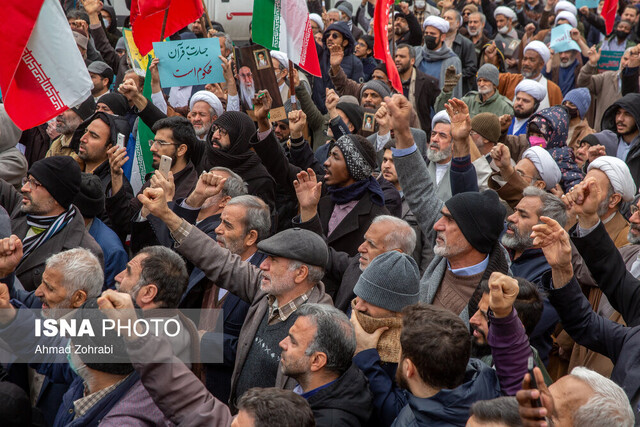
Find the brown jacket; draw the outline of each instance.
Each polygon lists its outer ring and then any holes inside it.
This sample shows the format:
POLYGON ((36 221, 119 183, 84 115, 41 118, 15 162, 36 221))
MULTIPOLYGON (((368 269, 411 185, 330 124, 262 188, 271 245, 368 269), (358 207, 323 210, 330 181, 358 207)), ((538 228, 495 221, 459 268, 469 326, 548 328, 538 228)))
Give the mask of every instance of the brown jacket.
MULTIPOLYGON (((231 382, 230 406, 234 411, 236 398, 240 397, 235 395, 238 378, 248 354, 255 335, 268 309, 267 293, 261 290, 262 273, 260 269, 247 262, 243 262, 240 257, 221 247, 206 234, 196 227, 192 227, 189 233, 175 249, 205 273, 208 279, 250 304, 250 306, 238 339, 236 360, 231 382)), ((312 303, 332 304, 331 297, 325 293, 324 285, 321 281, 312 291, 307 302, 312 303)), ((275 387, 287 389, 293 389, 297 382, 278 370, 275 387)))
POLYGON ((567 144, 574 151, 578 149, 581 140, 588 135, 597 132, 590 127, 587 121, 586 116, 572 131, 570 139, 567 144))
MULTIPOLYGON (((566 373, 569 373, 575 366, 584 366, 599 373, 607 378, 610 377, 613 367, 612 361, 607 357, 577 344, 573 340, 564 330, 555 338, 559 346, 566 352, 570 352, 570 358, 567 367, 566 373)), ((629 224, 618 211, 615 215, 604 227, 618 249, 628 244, 627 238, 627 234, 629 230, 629 224)), ((590 287, 587 291, 587 297, 594 311, 598 312, 602 311, 601 303, 610 306, 599 287, 590 287)), ((619 313, 611 308, 605 311, 609 312, 608 319, 622 325, 626 324, 619 313)), ((636 258, 631 257, 630 262, 626 259, 627 268, 630 268, 636 258)))
POLYGON ((587 119, 590 126, 598 132, 602 130, 600 125, 602 120, 603 115, 607 108, 623 96, 622 95, 618 78, 618 71, 606 71, 602 73, 598 73, 598 68, 588 63, 586 63, 581 69, 576 82, 576 87, 584 87, 588 88, 591 94, 592 100, 590 107, 587 113, 587 119))

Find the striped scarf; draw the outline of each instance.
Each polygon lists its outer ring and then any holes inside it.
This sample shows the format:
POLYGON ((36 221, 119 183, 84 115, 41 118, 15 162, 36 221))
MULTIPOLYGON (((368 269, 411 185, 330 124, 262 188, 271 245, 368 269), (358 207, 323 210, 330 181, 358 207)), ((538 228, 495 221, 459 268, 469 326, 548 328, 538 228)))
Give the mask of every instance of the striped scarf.
POLYGON ((33 229, 44 230, 32 236, 26 237, 23 241, 23 254, 21 262, 25 260, 28 255, 42 245, 50 238, 65 227, 74 217, 76 213, 76 211, 72 204, 67 211, 57 216, 45 216, 27 215, 27 224, 33 229))

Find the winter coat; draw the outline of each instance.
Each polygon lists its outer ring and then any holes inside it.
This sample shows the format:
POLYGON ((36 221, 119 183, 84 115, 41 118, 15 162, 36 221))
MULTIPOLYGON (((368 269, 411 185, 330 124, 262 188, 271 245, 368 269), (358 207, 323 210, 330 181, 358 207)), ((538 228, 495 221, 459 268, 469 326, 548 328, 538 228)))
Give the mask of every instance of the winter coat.
POLYGON ((605 112, 610 106, 622 97, 621 86, 619 75, 619 71, 605 71, 599 74, 597 66, 593 66, 588 62, 581 67, 576 83, 576 87, 587 87, 591 93, 592 101, 586 116, 590 126, 597 131, 605 129, 600 126, 605 112))
POLYGON ((412 427, 423 426, 436 427, 465 426, 469 416, 469 410, 472 404, 480 400, 489 400, 500 396, 500 388, 496 372, 477 359, 470 359, 466 370, 464 383, 454 389, 443 389, 430 398, 417 398, 409 393, 408 400, 408 405, 404 407, 391 427, 412 427))
MULTIPOLYGON (((612 104, 605 112, 602 119, 601 128, 610 130, 616 133, 615 116, 618 108, 622 108, 629 112, 634 117, 637 127, 640 123, 640 94, 634 93, 626 95, 612 104)), ((636 186, 640 185, 640 144, 637 136, 628 153, 625 161, 628 165, 636 186)))
MULTIPOLYGON (((448 67, 454 65, 456 73, 462 73, 462 63, 456 54, 449 48, 444 45, 438 50, 434 51, 428 49, 424 46, 416 47, 416 68, 425 73, 439 80, 439 88, 442 89, 445 81, 445 72, 448 67)), ((453 91, 453 97, 460 99, 463 95, 462 80, 459 80, 453 91)))
MULTIPOLYGON (((478 114, 487 112, 495 114, 499 117, 506 114, 510 115, 514 115, 512 103, 509 99, 502 95, 497 90, 490 98, 483 102, 478 91, 471 91, 461 99, 469 108, 469 113, 472 118, 478 114)), ((452 98, 452 92, 446 92, 442 91, 436 100, 435 111, 438 112, 445 109, 444 104, 452 98)))
POLYGON ((344 373, 331 384, 307 398, 316 422, 316 426, 323 427, 343 426, 347 427, 368 426, 372 411, 372 396, 367 379, 356 365, 352 364, 345 373, 344 373))

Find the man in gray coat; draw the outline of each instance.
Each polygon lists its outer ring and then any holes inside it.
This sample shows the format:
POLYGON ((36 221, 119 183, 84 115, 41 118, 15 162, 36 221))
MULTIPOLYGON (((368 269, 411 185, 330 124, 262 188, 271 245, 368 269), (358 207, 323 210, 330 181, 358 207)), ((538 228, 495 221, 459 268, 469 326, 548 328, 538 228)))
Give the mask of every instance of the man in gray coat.
MULTIPOLYGON (((332 304, 331 298, 325 294, 324 285, 321 281, 328 256, 328 250, 324 239, 312 232, 296 228, 283 231, 258 243, 258 249, 268 256, 259 267, 253 266, 228 250, 221 247, 204 233, 178 216, 169 209, 162 188, 148 188, 138 197, 144 206, 167 225, 176 243, 176 251, 203 271, 210 280, 250 304, 249 310, 239 336, 235 366, 231 381, 230 406, 234 410, 236 401, 244 392, 253 387, 272 387, 294 389, 296 382, 283 374, 279 368, 281 351, 278 343, 284 338, 297 317, 296 309, 306 302, 332 304)), ((208 183, 212 195, 224 184, 225 179, 218 179, 208 183)))
MULTIPOLYGON (((408 124, 411 111, 411 106, 403 95, 396 95, 387 101, 387 107, 394 123, 396 148, 392 150, 398 178, 406 199, 423 232, 428 236, 435 230, 434 258, 422 276, 419 300, 452 310, 468 323, 470 313, 475 313, 481 294, 479 284, 482 279, 487 279, 494 270, 507 274, 508 267, 506 254, 498 242, 498 237, 502 233, 506 211, 495 192, 488 190, 482 193, 466 192, 457 194, 443 203, 436 195, 436 186, 415 146, 408 124)), ((460 144, 460 140, 469 140, 470 124, 467 105, 458 100, 451 100, 450 105, 452 133, 454 141, 454 157, 459 157, 469 153, 460 153, 462 147, 468 148, 470 144, 460 144)))

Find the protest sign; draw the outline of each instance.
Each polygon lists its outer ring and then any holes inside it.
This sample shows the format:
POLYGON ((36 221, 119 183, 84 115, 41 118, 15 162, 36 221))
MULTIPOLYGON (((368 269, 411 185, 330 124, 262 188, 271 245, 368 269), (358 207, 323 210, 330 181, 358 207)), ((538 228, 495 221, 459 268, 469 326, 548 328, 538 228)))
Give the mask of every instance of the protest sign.
POLYGON ((572 50, 581 51, 579 45, 571 38, 570 33, 573 28, 570 24, 563 24, 553 28, 551 32, 550 47, 553 50, 557 53, 564 52, 572 50))
POLYGON ((218 38, 205 38, 153 43, 155 54, 159 60, 158 69, 162 87, 187 86, 225 82, 220 58, 221 52, 218 38))
POLYGON ((126 50, 133 68, 138 75, 144 76, 146 72, 149 62, 154 58, 155 58, 153 49, 150 51, 148 55, 144 56, 141 55, 134 41, 132 31, 127 28, 123 28, 123 35, 125 43, 126 50))
POLYGON ((599 1, 600 0, 577 0, 576 3, 576 8, 579 9, 585 6, 589 8, 589 9, 593 9, 597 8, 599 1))
POLYGON ((620 66, 620 62, 624 52, 620 51, 614 51, 604 50, 600 52, 600 58, 598 62, 598 69, 601 71, 605 71, 610 70, 617 71, 620 66))

